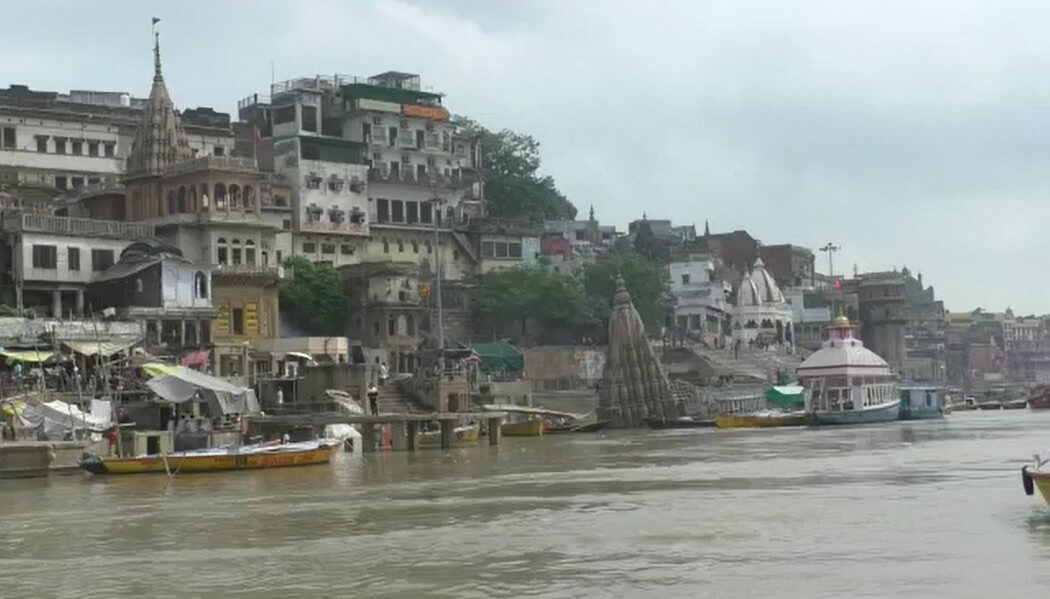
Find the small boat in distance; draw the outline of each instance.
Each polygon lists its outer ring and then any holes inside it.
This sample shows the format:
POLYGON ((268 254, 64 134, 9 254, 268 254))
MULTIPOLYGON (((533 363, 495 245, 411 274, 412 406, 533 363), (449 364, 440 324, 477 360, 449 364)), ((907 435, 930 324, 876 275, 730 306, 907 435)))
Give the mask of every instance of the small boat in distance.
MULTIPOLYGON (((479 439, 480 433, 480 426, 476 424, 460 426, 453 429, 452 447, 458 447, 476 445, 479 439)), ((417 447, 422 448, 440 447, 441 443, 441 435, 440 430, 431 430, 418 433, 416 439, 417 447)))
POLYGON ((711 419, 710 420, 698 419, 688 416, 676 418, 655 418, 653 417, 643 418, 643 422, 651 428, 656 430, 665 429, 688 428, 710 428, 715 426, 715 420, 711 419))
POLYGON ((715 427, 720 428, 767 428, 780 427, 803 426, 809 423, 811 417, 805 411, 785 412, 778 410, 765 410, 762 411, 744 414, 727 414, 717 415, 715 419, 715 427))
POLYGON ((961 402, 956 402, 951 404, 951 408, 953 412, 968 411, 972 411, 977 410, 977 401, 971 396, 965 396, 961 402))
POLYGON ((978 409, 983 410, 999 410, 1003 409, 1003 403, 997 400, 988 400, 990 401, 979 402, 977 405, 978 409))
POLYGON ((333 438, 314 441, 291 443, 272 442, 252 445, 223 447, 130 457, 108 457, 88 456, 78 463, 82 469, 93 474, 117 474, 210 472, 300 466, 328 463, 342 444, 333 438))
POLYGON ((1007 401, 1002 404, 1003 409, 1010 410, 1023 409, 1027 408, 1028 404, 1026 399, 1016 399, 1007 401))
POLYGON ((501 434, 505 436, 518 436, 522 437, 529 436, 541 436, 544 431, 544 421, 537 414, 524 421, 511 423, 505 423, 501 425, 501 434))
POLYGON ((813 423, 819 425, 851 425, 895 421, 899 418, 900 398, 896 376, 892 373, 886 361, 865 347, 855 334, 855 328, 844 315, 835 318, 820 349, 808 357, 796 370, 799 380, 807 390, 806 409, 811 415, 813 423))

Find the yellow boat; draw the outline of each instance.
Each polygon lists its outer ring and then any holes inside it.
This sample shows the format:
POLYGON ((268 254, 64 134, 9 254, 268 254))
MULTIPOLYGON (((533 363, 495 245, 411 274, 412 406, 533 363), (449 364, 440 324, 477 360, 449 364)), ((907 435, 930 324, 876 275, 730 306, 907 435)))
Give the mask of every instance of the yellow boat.
MULTIPOLYGON (((467 446, 477 444, 480 434, 480 426, 476 425, 456 427, 453 432, 452 446, 467 446)), ((429 431, 420 433, 416 437, 417 448, 440 447, 441 443, 440 431, 429 431)))
POLYGON ((268 444, 170 453, 170 454, 123 458, 90 456, 79 463, 81 468, 94 474, 116 474, 209 472, 301 466, 328 463, 340 445, 335 439, 309 442, 284 444, 268 444))
POLYGON ((727 414, 715 416, 715 426, 719 428, 763 428, 797 426, 803 426, 809 423, 806 413, 794 412, 789 413, 770 411, 745 414, 727 414))
POLYGON ((1050 471, 1040 470, 1047 462, 1037 458, 1036 468, 1031 470, 1029 466, 1022 467, 1022 481, 1025 494, 1030 496, 1034 494, 1034 489, 1038 489, 1045 502, 1050 506, 1050 471))
POLYGON ((545 427, 542 418, 537 416, 523 422, 511 423, 506 423, 501 425, 501 434, 504 436, 541 436, 545 427))

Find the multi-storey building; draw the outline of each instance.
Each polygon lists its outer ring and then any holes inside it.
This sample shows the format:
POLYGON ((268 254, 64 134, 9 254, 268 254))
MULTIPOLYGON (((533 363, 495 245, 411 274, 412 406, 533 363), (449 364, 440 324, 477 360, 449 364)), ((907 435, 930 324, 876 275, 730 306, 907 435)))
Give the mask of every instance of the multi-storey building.
POLYGON ((1015 317, 1010 311, 1002 322, 1004 346, 1003 351, 1007 373, 1011 378, 1018 381, 1044 383, 1050 382, 1050 324, 1045 317, 1015 317))
POLYGON ((715 264, 711 257, 702 253, 682 252, 672 256, 668 266, 670 298, 670 325, 682 332, 702 336, 710 343, 716 343, 720 336, 731 334, 731 323, 732 309, 728 301, 733 287, 716 276, 715 264))
POLYGON ((768 271, 782 288, 796 288, 803 287, 812 288, 814 284, 815 260, 813 252, 809 248, 787 244, 761 246, 759 250, 760 256, 765 264, 768 271))

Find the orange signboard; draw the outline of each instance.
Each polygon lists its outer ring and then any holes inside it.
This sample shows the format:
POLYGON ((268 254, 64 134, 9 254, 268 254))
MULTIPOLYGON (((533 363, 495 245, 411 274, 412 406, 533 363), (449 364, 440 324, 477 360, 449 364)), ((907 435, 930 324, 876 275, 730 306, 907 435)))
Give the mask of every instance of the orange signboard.
POLYGON ((406 104, 402 106, 402 111, 405 116, 412 116, 441 121, 445 121, 449 120, 449 115, 448 111, 441 107, 435 107, 406 104))

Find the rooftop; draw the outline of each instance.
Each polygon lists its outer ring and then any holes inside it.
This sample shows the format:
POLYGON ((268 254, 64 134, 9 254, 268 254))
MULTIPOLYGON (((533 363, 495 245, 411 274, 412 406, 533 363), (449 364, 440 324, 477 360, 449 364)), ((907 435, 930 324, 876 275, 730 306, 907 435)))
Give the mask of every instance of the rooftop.
POLYGON ((142 223, 86 219, 20 212, 12 212, 3 214, 2 227, 3 232, 35 232, 84 237, 104 237, 122 239, 142 239, 154 237, 154 226, 142 223))

